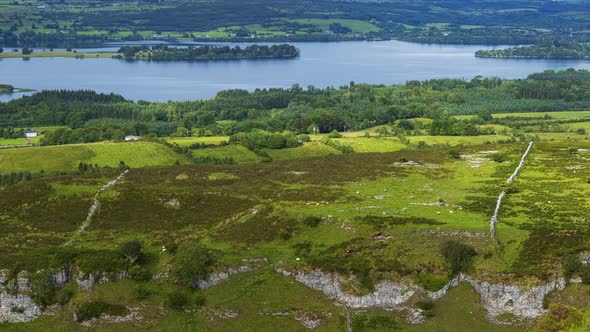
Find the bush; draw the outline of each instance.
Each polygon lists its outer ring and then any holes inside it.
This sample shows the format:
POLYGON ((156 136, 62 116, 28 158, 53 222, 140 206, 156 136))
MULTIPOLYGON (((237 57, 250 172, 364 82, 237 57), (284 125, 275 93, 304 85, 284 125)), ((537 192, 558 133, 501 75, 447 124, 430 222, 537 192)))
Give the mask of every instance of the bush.
POLYGON ((93 301, 84 303, 79 307, 76 313, 77 321, 79 322, 83 322, 91 319, 100 317, 101 314, 107 314, 113 316, 124 316, 128 314, 127 308, 123 305, 111 304, 101 301, 93 301))
POLYGON ((453 240, 448 240, 441 245, 440 252, 442 256, 443 256, 451 268, 452 274, 457 274, 465 271, 470 267, 473 257, 477 255, 476 250, 472 246, 453 240))
POLYGON ((119 249, 119 254, 120 254, 129 260, 132 264, 138 259, 139 259, 142 253, 142 246, 139 240, 132 240, 134 241, 129 241, 122 244, 119 249))
POLYGON ((206 297, 205 296, 201 294, 197 294, 194 299, 194 301, 193 301, 195 305, 200 307, 201 306, 205 305, 206 301, 206 297))
POLYGON ((505 161, 506 161, 507 157, 505 154, 499 153, 495 153, 490 155, 490 159, 494 161, 494 162, 501 163, 505 161))
POLYGON ((565 305, 559 304, 552 304, 549 308, 548 313, 541 319, 534 330, 544 332, 563 331, 567 330, 583 319, 582 314, 576 309, 565 305))
POLYGON ((39 306, 44 308, 54 303, 55 291, 55 286, 52 278, 50 273, 46 271, 40 271, 31 275, 29 279, 31 290, 31 297, 35 303, 39 306))
POLYGON ((200 244, 184 243, 178 247, 176 258, 176 266, 174 272, 175 276, 183 283, 191 286, 194 288, 198 288, 198 279, 205 279, 208 275, 214 262, 214 258, 213 257, 207 248, 200 244))
POLYGON ((164 304, 168 307, 172 309, 179 310, 181 310, 186 307, 189 303, 188 298, 185 293, 177 290, 176 290, 167 294, 164 300, 164 304))
POLYGON ((302 134, 297 136, 298 140, 302 142, 310 142, 311 140, 310 136, 306 134, 302 134))
POLYGON ((585 265, 581 268, 582 282, 582 283, 586 285, 590 285, 590 265, 585 265))
POLYGON ((130 276, 133 280, 146 282, 152 279, 152 275, 150 271, 147 269, 138 265, 134 265, 128 271, 130 276))
POLYGON ((321 218, 316 216, 308 216, 303 219, 303 223, 307 226, 310 227, 316 227, 320 224, 321 220, 321 218))
POLYGON ((418 301, 416 304, 417 307, 423 311, 423 313, 426 317, 430 317, 434 316, 434 309, 435 303, 431 300, 427 300, 423 301, 418 301))
POLYGON ((63 306, 64 305, 68 304, 75 294, 75 290, 71 288, 68 287, 63 289, 57 294, 56 299, 57 303, 58 303, 63 306))
POLYGON ((279 232, 279 237, 284 240, 289 240, 293 235, 291 231, 286 229, 281 229, 279 232))
POLYGON ((341 138, 342 136, 337 130, 333 130, 326 136, 329 138, 341 138))
POLYGON ((153 295, 153 292, 148 288, 144 285, 138 285, 138 286, 134 288, 133 293, 134 297, 138 300, 143 300, 153 295))
POLYGON ((449 150, 447 153, 448 157, 452 159, 461 159, 461 155, 460 151, 456 150, 449 150))
POLYGON ((572 278, 574 274, 575 274, 581 271, 582 265, 579 259, 578 255, 568 255, 570 256, 566 256, 563 262, 563 274, 567 281, 568 280, 572 278))
POLYGON ((176 255, 179 245, 175 243, 170 243, 165 246, 166 250, 166 252, 170 254, 171 255, 176 255))

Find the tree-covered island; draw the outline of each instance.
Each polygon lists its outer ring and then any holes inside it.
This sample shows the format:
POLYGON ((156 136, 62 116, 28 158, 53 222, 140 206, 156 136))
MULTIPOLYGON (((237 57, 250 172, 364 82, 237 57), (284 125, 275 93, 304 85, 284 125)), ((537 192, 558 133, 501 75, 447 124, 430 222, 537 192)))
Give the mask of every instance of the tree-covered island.
POLYGON ((487 58, 512 58, 535 59, 590 59, 590 43, 581 43, 570 41, 557 41, 548 42, 535 45, 520 47, 514 47, 505 49, 493 50, 480 50, 475 53, 476 57, 487 58))
POLYGON ((255 44, 243 48, 239 46, 232 47, 228 46, 217 46, 205 45, 196 47, 192 46, 185 48, 170 47, 166 45, 146 46, 125 46, 119 49, 115 58, 123 58, 129 60, 145 60, 158 61, 181 60, 197 61, 210 60, 256 59, 288 59, 298 57, 299 51, 294 45, 285 44, 268 46, 255 44))

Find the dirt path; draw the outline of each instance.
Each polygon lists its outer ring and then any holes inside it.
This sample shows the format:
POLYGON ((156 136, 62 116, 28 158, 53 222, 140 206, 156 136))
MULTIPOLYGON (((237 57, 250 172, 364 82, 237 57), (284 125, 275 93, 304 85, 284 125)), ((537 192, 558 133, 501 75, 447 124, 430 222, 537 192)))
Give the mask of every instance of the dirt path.
MULTIPOLYGON (((495 208, 494 213, 490 221, 490 234, 491 238, 495 241, 495 226, 498 221, 498 217, 499 211, 501 207, 502 201, 506 194, 507 193, 503 190, 498 197, 495 208)), ((515 180, 524 165, 526 159, 533 145, 533 142, 530 142, 526 150, 522 156, 519 164, 511 176, 507 179, 506 183, 509 184, 515 180)))
POLYGON ((74 241, 76 237, 82 234, 90 224, 95 213, 98 208, 99 204, 99 195, 106 190, 115 185, 122 180, 125 175, 130 171, 126 170, 120 174, 117 178, 111 181, 96 191, 94 198, 90 207, 86 218, 73 237, 64 244, 65 247, 70 244, 74 241))

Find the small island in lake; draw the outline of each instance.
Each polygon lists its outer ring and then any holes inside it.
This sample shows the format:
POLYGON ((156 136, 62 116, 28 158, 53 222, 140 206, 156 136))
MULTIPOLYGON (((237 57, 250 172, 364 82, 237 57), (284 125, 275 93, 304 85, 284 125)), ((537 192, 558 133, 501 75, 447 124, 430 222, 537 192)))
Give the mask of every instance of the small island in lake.
POLYGON ((0 94, 7 93, 11 93, 15 90, 13 86, 5 84, 0 84, 0 94))
POLYGON ((590 43, 581 43, 570 41, 555 41, 523 47, 516 47, 498 50, 480 50, 475 53, 475 57, 488 58, 501 58, 524 59, 590 59, 590 43))
POLYGON ((115 57, 130 60, 145 60, 158 61, 181 60, 190 60, 194 61, 213 60, 252 59, 285 59, 297 57, 299 55, 299 51, 295 46, 286 44, 269 46, 263 45, 252 45, 242 48, 239 46, 232 47, 226 46, 215 46, 207 45, 195 47, 191 46, 184 48, 170 47, 166 45, 146 46, 126 46, 119 49, 115 57))
POLYGON ((88 58, 107 58, 131 60, 158 61, 200 61, 223 60, 262 59, 291 59, 299 56, 299 51, 295 46, 287 44, 275 45, 270 46, 253 44, 243 48, 239 46, 232 47, 228 46, 207 45, 199 46, 190 46, 185 48, 171 47, 166 45, 144 46, 126 46, 122 47, 116 52, 84 53, 69 49, 65 51, 34 51, 28 48, 24 48, 20 52, 17 48, 11 52, 0 53, 0 58, 24 58, 57 57, 64 57, 81 59, 88 58))

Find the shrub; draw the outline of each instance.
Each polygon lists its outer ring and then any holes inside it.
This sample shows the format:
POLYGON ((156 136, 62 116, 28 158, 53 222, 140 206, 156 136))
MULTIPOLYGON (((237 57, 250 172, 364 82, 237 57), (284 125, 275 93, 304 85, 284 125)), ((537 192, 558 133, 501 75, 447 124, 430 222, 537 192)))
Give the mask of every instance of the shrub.
POLYGON ((303 223, 307 226, 310 227, 315 227, 319 225, 321 221, 321 218, 317 216, 308 216, 303 219, 303 223))
POLYGON ((120 254, 129 260, 132 264, 138 259, 139 259, 142 253, 142 246, 139 240, 132 240, 134 241, 129 241, 122 244, 119 248, 119 254, 120 254))
POLYGON ((581 268, 582 282, 582 283, 586 285, 590 285, 590 265, 585 265, 581 268))
POLYGON ((565 331, 567 330, 577 323, 581 321, 583 317, 580 312, 576 309, 565 305, 559 304, 552 304, 549 308, 548 312, 539 322, 536 327, 536 331, 546 332, 561 331, 565 331))
POLYGON ((568 280, 576 273, 580 272, 582 265, 577 255, 568 255, 570 256, 566 256, 563 262, 563 273, 564 277, 568 280))
POLYGON ((176 255, 178 248, 179 247, 177 243, 170 243, 165 246, 167 252, 172 255, 176 255))
POLYGON ((291 231, 287 229, 281 229, 279 232, 279 237, 284 240, 289 240, 292 236, 293 235, 291 231))
POLYGON ((75 290, 71 288, 68 287, 63 289, 57 294, 56 299, 57 303, 58 303, 63 306, 64 305, 68 304, 75 294, 75 290))
POLYGON ((153 292, 148 288, 144 285, 138 285, 138 286, 134 288, 133 293, 134 297, 139 300, 143 300, 153 295, 153 292))
POLYGON ((208 275, 214 262, 214 259, 208 249, 201 244, 183 243, 178 248, 176 256, 176 266, 174 272, 175 276, 183 283, 191 286, 194 288, 198 287, 198 280, 206 278, 208 275))
POLYGON ((448 157, 452 159, 461 159, 461 155, 460 151, 456 150, 449 150, 447 153, 448 157))
POLYGON ((336 130, 332 130, 327 136, 327 137, 332 138, 340 138, 343 136, 336 130))
POLYGON ((310 142, 311 140, 310 136, 306 134, 302 134, 297 136, 298 140, 302 142, 310 142))
POLYGON ((206 297, 205 296, 201 294, 197 294, 194 299, 194 301, 193 301, 195 305, 200 307, 201 306, 205 305, 206 301, 206 297))
POLYGON ((152 276, 151 272, 147 269, 138 265, 134 265, 128 271, 131 278, 132 279, 138 281, 147 281, 151 280, 152 276))
POLYGON ((77 321, 81 322, 100 317, 101 314, 107 314, 113 316, 124 316, 128 314, 128 311, 124 305, 111 304, 101 301, 90 301, 82 304, 78 309, 76 313, 77 321))
POLYGON ((25 308, 21 306, 12 305, 10 309, 10 310, 12 313, 23 314, 25 312, 25 308))
POLYGON ((427 300, 423 301, 418 301, 416 304, 416 306, 422 310, 424 315, 428 317, 430 317, 434 316, 434 309, 435 303, 431 300, 427 300))
POLYGON ((176 310, 180 310, 187 306, 189 301, 188 302, 188 298, 185 293, 178 290, 176 290, 167 294, 164 300, 164 304, 168 307, 176 310))
POLYGON ((31 290, 31 297, 36 304, 42 307, 45 307, 54 303, 55 291, 55 286, 52 278, 49 272, 45 271, 40 271, 31 275, 29 279, 31 290))
POLYGON ((473 257, 477 255, 476 250, 472 246, 453 240, 448 240, 441 245, 440 252, 450 266, 453 274, 457 274, 466 270, 470 267, 473 257))
POLYGON ((493 162, 501 163, 505 161, 506 161, 507 157, 505 154, 499 153, 494 153, 489 156, 491 160, 495 161, 493 162))

